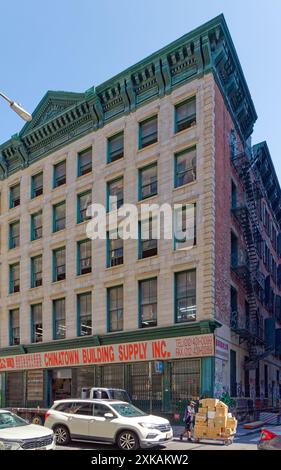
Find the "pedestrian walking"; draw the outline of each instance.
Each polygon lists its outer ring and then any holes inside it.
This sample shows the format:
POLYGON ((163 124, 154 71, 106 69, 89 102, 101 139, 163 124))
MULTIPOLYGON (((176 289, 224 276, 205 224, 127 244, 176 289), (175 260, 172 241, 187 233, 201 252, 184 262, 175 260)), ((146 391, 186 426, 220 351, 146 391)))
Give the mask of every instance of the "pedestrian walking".
POLYGON ((190 401, 187 405, 184 414, 183 419, 185 427, 184 431, 180 434, 180 439, 181 441, 186 433, 189 443, 191 440, 191 436, 193 429, 195 421, 195 403, 194 401, 190 401))

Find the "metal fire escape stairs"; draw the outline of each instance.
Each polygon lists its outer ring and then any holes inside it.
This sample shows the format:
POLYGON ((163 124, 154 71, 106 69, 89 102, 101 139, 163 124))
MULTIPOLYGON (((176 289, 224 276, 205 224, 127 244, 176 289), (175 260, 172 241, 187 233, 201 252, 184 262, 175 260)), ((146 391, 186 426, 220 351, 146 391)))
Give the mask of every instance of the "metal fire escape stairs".
POLYGON ((245 193, 245 203, 233 211, 241 226, 247 250, 249 275, 244 277, 244 286, 247 294, 247 298, 249 305, 249 325, 239 325, 238 323, 236 328, 232 328, 239 336, 240 343, 246 341, 248 345, 249 357, 244 365, 246 369, 255 369, 260 361, 272 353, 272 347, 266 348, 263 336, 263 330, 260 326, 260 320, 256 289, 256 283, 262 282, 259 273, 259 257, 257 247, 262 238, 259 228, 259 223, 257 205, 258 200, 264 195, 264 191, 256 165, 257 160, 253 155, 251 148, 241 151, 237 150, 236 144, 231 143, 231 150, 232 162, 242 182, 245 193))

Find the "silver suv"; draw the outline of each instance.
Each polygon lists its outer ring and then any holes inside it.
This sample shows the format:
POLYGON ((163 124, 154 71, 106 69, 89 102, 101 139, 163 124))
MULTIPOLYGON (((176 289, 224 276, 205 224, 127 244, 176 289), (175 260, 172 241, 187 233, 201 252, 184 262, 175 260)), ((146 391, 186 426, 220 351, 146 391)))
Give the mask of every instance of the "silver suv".
POLYGON ((71 440, 90 441, 111 444, 117 444, 120 449, 125 450, 133 450, 150 447, 172 440, 173 434, 169 421, 163 418, 152 415, 148 415, 130 403, 116 400, 79 399, 58 400, 46 414, 45 419, 45 426, 54 431, 57 445, 67 445, 71 440))

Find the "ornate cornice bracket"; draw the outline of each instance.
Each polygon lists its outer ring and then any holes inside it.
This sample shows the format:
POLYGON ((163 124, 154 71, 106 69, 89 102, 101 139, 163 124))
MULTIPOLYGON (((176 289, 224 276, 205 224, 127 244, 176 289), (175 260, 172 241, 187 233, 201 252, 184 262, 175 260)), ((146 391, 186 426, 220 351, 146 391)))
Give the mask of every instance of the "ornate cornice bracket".
POLYGON ((17 134, 13 136, 12 136, 11 140, 13 148, 17 157, 18 157, 21 163, 21 168, 25 168, 28 167, 29 163, 29 156, 26 147, 24 143, 17 134))
POLYGON ((2 151, 0 149, 0 178, 1 180, 5 179, 8 175, 8 165, 5 157, 4 156, 2 151))

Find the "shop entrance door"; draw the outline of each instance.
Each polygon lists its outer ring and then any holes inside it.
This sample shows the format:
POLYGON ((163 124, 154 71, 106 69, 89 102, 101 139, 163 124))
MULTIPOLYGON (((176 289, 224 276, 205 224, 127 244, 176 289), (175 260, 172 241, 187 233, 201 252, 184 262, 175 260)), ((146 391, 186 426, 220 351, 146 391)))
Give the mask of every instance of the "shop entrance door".
POLYGON ((161 412, 163 403, 163 388, 162 383, 163 379, 163 375, 158 373, 154 366, 154 362, 145 362, 141 363, 130 364, 129 377, 129 393, 135 406, 148 413, 156 412, 161 412))
POLYGON ((56 370, 53 370, 52 377, 52 393, 53 401, 61 399, 64 399, 71 398, 72 373, 71 369, 60 369, 56 370))

